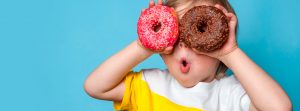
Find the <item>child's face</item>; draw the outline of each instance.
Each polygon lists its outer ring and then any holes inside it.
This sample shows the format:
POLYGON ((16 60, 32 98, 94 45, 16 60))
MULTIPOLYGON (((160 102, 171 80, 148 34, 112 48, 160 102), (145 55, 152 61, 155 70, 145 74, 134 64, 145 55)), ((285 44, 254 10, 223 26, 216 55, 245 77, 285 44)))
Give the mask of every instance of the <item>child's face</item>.
POLYGON ((191 48, 187 48, 183 42, 179 42, 174 48, 174 50, 172 54, 166 55, 161 55, 170 72, 171 75, 175 77, 175 78, 179 83, 185 87, 191 87, 195 85, 199 82, 209 82, 215 78, 216 71, 220 62, 219 60, 205 55, 196 54, 191 48))
MULTIPOLYGON (((172 54, 168 55, 161 55, 170 72, 171 75, 175 77, 175 78, 179 83, 185 87, 192 87, 196 85, 197 83, 202 82, 209 82, 215 78, 216 71, 220 62, 219 60, 205 55, 196 54, 191 48, 186 47, 184 43, 180 42, 174 46, 174 49, 172 54)), ((200 3, 196 5, 210 5, 212 4, 203 3, 200 3)), ((182 14, 178 14, 179 18, 181 18, 184 13, 182 14)))

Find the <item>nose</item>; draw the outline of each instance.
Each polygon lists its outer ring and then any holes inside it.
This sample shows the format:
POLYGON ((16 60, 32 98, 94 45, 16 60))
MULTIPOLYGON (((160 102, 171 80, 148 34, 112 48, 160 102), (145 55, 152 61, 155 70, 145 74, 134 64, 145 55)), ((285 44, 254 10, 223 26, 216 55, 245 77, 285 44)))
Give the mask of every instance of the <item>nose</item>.
POLYGON ((187 45, 183 42, 180 41, 178 45, 179 45, 179 48, 187 48, 187 45))

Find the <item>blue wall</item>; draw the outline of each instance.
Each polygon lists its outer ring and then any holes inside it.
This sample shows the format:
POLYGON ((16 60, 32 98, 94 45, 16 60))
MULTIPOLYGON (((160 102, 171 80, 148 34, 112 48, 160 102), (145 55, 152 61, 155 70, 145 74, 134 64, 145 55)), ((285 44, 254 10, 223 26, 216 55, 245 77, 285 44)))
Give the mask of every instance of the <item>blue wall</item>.
MULTIPOLYGON (((1 0, 0 5, 0 111, 106 111, 113 110, 111 102, 92 99, 83 91, 83 82, 90 72, 98 65, 111 55, 125 47, 129 43, 137 38, 136 29, 136 25, 141 9, 148 6, 148 0, 81 0, 1 0)), ((300 84, 300 76, 299 72, 300 60, 300 34, 299 27, 300 25, 299 0, 252 0, 246 1, 230 0, 237 13, 239 20, 239 29, 238 38, 239 46, 257 63, 263 68, 277 81, 278 81, 287 92, 291 98, 294 106, 294 110, 300 110, 300 89, 297 84, 300 84)), ((165 67, 158 55, 149 58, 135 69, 157 67, 163 68, 165 67)))

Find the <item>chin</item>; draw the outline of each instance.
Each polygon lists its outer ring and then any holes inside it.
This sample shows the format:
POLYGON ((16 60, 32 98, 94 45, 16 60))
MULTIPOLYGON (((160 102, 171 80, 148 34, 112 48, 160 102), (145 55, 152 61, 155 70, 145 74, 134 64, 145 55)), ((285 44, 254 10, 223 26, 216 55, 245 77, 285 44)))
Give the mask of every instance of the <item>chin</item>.
POLYGON ((184 87, 188 88, 193 87, 198 84, 199 81, 195 80, 197 79, 195 78, 189 74, 180 74, 180 72, 177 76, 177 78, 175 78, 180 84, 181 85, 184 87))
POLYGON ((178 79, 178 81, 183 87, 190 88, 195 86, 196 84, 197 86, 197 81, 196 83, 189 81, 179 81, 178 79))
POLYGON ((184 86, 182 87, 190 88, 195 86, 197 84, 193 84, 185 83, 187 84, 184 83, 180 85, 184 86))

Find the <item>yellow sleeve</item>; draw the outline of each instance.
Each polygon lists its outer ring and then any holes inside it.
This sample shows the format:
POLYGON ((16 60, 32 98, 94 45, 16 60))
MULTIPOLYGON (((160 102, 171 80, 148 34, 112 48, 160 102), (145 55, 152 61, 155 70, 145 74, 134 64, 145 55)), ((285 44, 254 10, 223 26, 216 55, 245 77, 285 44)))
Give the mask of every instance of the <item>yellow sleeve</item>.
POLYGON ((158 94, 152 92, 148 85, 148 83, 143 80, 142 77, 143 74, 142 71, 138 72, 132 72, 132 71, 128 73, 124 79, 125 86, 125 90, 123 98, 121 102, 118 102, 114 101, 114 109, 117 111, 202 111, 202 110, 195 108, 182 106, 177 104, 158 94))
POLYGON ((142 72, 143 71, 137 72, 130 71, 126 76, 123 82, 125 83, 125 90, 123 98, 124 99, 120 102, 118 102, 114 101, 114 109, 118 111, 122 111, 127 110, 131 111, 136 109, 136 91, 134 89, 138 87, 141 80, 142 72))

